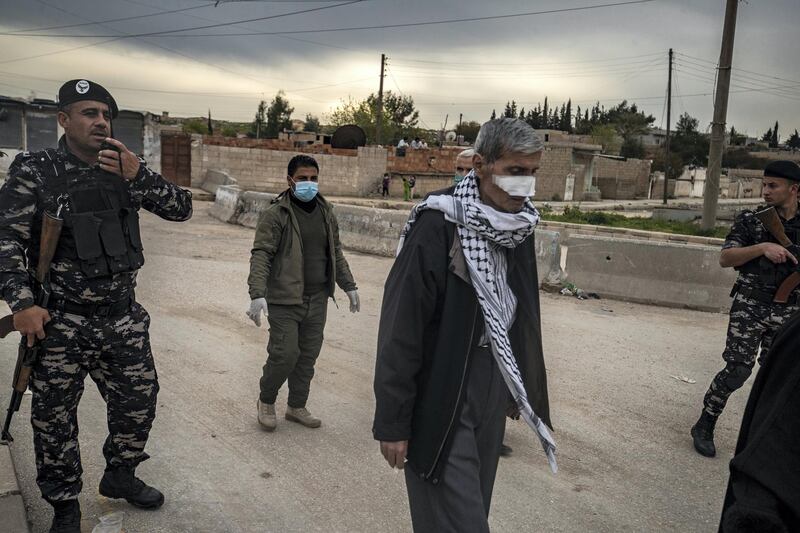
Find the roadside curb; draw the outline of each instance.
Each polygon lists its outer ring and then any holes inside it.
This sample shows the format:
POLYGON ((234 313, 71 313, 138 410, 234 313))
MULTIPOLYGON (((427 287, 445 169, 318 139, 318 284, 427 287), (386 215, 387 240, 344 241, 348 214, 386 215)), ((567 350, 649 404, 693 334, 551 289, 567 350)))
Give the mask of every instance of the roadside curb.
POLYGON ((9 533, 30 533, 26 510, 19 486, 15 469, 12 460, 10 447, 5 444, 0 444, 0 516, 2 516, 2 531, 9 533))

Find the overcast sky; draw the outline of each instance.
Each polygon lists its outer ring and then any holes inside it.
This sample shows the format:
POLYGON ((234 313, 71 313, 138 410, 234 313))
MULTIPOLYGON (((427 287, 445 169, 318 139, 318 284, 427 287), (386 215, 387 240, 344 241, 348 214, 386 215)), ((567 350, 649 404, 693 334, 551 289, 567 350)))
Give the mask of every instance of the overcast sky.
MULTIPOLYGON (((325 32, 319 30, 497 16, 602 5, 614 0, 459 0, 366 0, 359 2, 220 1, 185 0, 0 0, 0 95, 54 98, 63 80, 85 77, 107 86, 123 108, 186 116, 205 115, 210 107, 213 118, 251 121, 260 98, 269 101, 280 88, 285 90, 298 119, 310 112, 323 118, 346 97, 360 99, 377 90, 381 52, 389 56, 385 89, 413 96, 425 127, 453 126, 462 113, 464 120, 486 121, 494 108, 500 112, 508 99, 528 108, 548 97, 550 102, 572 101, 583 108, 597 100, 608 107, 626 98, 656 117, 656 125, 664 127, 668 48, 674 48, 673 123, 684 110, 700 120, 702 130, 710 126, 713 107, 713 84, 720 48, 725 0, 660 0, 624 5, 457 23, 325 32), (233 25, 220 24, 315 9, 309 12, 233 25), (123 18, 128 20, 90 25, 85 23, 123 18), (176 33, 172 30, 217 26, 176 33)), ((739 3, 728 124, 752 135, 760 135, 779 120, 782 140, 800 124, 799 0, 748 0, 739 3)))

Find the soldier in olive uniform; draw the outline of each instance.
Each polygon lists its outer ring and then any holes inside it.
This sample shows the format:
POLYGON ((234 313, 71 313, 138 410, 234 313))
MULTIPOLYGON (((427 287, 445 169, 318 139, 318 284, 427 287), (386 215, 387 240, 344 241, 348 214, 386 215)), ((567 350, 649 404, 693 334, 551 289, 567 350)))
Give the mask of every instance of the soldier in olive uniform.
POLYGON ((355 282, 341 248, 337 218, 331 205, 318 193, 319 165, 313 157, 301 154, 291 158, 287 170, 287 189, 275 198, 259 218, 251 254, 248 282, 251 303, 246 315, 260 328, 262 315, 267 315, 269 324, 268 356, 260 382, 260 394, 257 403, 257 420, 266 431, 274 431, 278 425, 275 404, 280 388, 287 382, 289 391, 285 419, 312 428, 321 427, 321 420, 313 416, 306 407, 316 361, 322 346, 327 313, 328 298, 333 298, 336 284, 347 294, 352 313, 360 311, 360 300, 355 282))
MULTIPOLYGON (((741 387, 751 374, 758 353, 761 361, 767 356, 774 336, 780 326, 799 310, 797 288, 792 292, 786 304, 772 302, 777 288, 797 267, 798 259, 791 251, 781 246, 755 216, 753 211, 745 210, 738 215, 725 241, 720 258, 721 267, 734 267, 739 273, 732 292, 734 298, 731 309, 725 349, 722 356, 727 364, 714 378, 704 398, 704 406, 701 416, 691 431, 696 450, 704 456, 713 457, 716 453, 713 436, 716 420, 722 412, 731 393, 741 387)), ((774 206, 781 219, 787 236, 796 246, 800 241, 800 215, 798 211, 798 190, 800 186, 800 167, 791 161, 777 161, 768 164, 764 172, 762 194, 767 206, 774 206)))
POLYGON ((87 373, 93 379, 106 403, 109 433, 103 448, 107 467, 98 489, 105 497, 122 498, 142 508, 157 508, 163 504, 163 495, 134 476, 135 467, 149 456, 144 451, 155 413, 158 382, 148 335, 150 316, 134 297, 137 273, 144 260, 138 213, 141 207, 167 220, 184 221, 192 216, 192 194, 166 181, 118 141, 112 138, 111 121, 119 111, 113 98, 102 86, 86 80, 71 80, 60 88, 58 120, 65 133, 56 149, 20 153, 10 167, 8 179, 0 191, 0 293, 14 314, 14 324, 29 347, 38 342, 39 354, 30 382, 32 393, 31 416, 39 487, 43 496, 55 509, 52 532, 79 532, 81 515, 77 497, 82 487, 78 437, 77 410, 87 373), (44 308, 33 274, 39 255, 39 238, 43 213, 55 213, 61 206, 64 225, 49 275, 51 297, 44 308))

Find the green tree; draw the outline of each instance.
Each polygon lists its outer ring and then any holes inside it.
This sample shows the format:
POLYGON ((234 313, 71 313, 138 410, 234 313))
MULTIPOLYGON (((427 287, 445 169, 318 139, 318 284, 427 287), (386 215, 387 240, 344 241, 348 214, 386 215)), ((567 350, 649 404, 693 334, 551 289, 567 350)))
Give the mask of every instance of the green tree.
POLYGON ((615 129, 612 125, 608 124, 601 125, 599 124, 593 127, 591 131, 592 140, 596 144, 603 146, 603 152, 609 154, 615 154, 619 152, 621 145, 615 129))
POLYGON ((205 135, 208 134, 208 127, 206 121, 202 119, 192 119, 184 122, 182 128, 184 133, 190 133, 201 134, 205 135))
POLYGON ((291 128, 291 115, 295 109, 290 106, 283 91, 279 90, 275 97, 274 97, 266 111, 266 125, 265 129, 267 137, 274 138, 285 129, 291 128))
POLYGON ((797 129, 795 129, 792 135, 790 135, 786 143, 789 148, 796 149, 800 149, 800 136, 797 129))
POLYGON ((735 130, 734 126, 732 125, 730 130, 729 137, 729 146, 737 146, 744 143, 746 137, 735 130))
POLYGON ((262 99, 258 106, 253 123, 252 123, 250 136, 257 138, 261 138, 265 136, 266 116, 266 102, 262 99))
POLYGON ((778 131, 779 125, 777 120, 776 122, 773 131, 773 133, 772 138, 770 143, 770 147, 775 148, 777 148, 779 143, 779 136, 778 131))
POLYGON ((304 131, 309 132, 319 132, 321 128, 320 127, 320 123, 319 118, 310 114, 307 114, 305 120, 304 131))
POLYGON ((631 137, 628 139, 624 140, 620 148, 620 156, 630 158, 642 159, 645 155, 645 151, 643 143, 639 137, 631 137))
POLYGON ((221 130, 221 134, 225 137, 235 137, 237 136, 237 132, 236 128, 230 125, 224 125, 221 130))
POLYGON ((767 132, 762 135, 761 140, 767 142, 771 144, 773 137, 773 131, 771 127, 767 132))
POLYGON ((466 122, 463 122, 457 126, 455 130, 458 135, 463 135, 465 142, 472 143, 474 142, 480 129, 481 124, 475 121, 470 121, 466 122))
POLYGON ((674 137, 671 140, 671 152, 679 156, 681 169, 687 165, 699 166, 706 167, 709 150, 709 139, 698 131, 699 120, 691 116, 687 113, 683 113, 679 118, 677 123, 674 137))
MULTIPOLYGON (((427 137, 424 131, 418 128, 419 113, 415 108, 412 96, 398 95, 388 91, 383 95, 383 111, 382 140, 398 139, 403 136, 414 137, 414 136, 427 137)), ((373 93, 364 100, 359 101, 349 98, 332 111, 329 117, 330 124, 334 126, 340 126, 348 124, 356 124, 366 132, 368 142, 374 143, 376 139, 377 121, 377 95, 373 93)))

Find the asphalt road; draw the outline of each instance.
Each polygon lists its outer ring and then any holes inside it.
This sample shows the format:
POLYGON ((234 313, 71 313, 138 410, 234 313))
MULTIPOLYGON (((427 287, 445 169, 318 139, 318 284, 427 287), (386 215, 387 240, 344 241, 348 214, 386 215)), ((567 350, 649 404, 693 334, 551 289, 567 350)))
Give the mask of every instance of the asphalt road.
MULTIPOLYGON (((280 420, 276 433, 264 433, 255 421, 258 380, 265 359, 266 329, 255 328, 243 315, 248 303, 246 281, 252 230, 223 224, 208 216, 208 203, 197 202, 195 218, 185 224, 168 223, 147 215, 143 219, 147 261, 140 275, 137 296, 154 318, 151 332, 161 387, 157 417, 147 449, 151 457, 136 473, 166 493, 166 505, 152 513, 100 497, 96 489, 104 466, 101 448, 106 433, 104 405, 94 386, 88 384, 79 411, 85 487, 81 497, 85 531, 89 533, 101 514, 124 509, 126 532, 379 532, 411 531, 403 478, 385 465, 370 432, 373 408, 372 379, 382 286, 392 259, 347 253, 361 291, 362 313, 351 316, 342 293, 338 307, 330 303, 325 343, 318 363, 309 408, 323 419, 322 429, 312 430, 280 420)), ((726 320, 724 315, 652 307, 611 301, 583 301, 545 293, 542 302, 544 341, 560 470, 553 476, 533 433, 521 423, 510 423, 506 440, 514 449, 512 457, 501 460, 490 519, 494 531, 650 531, 713 532, 716 528, 727 478, 727 469, 750 384, 734 396, 716 431, 719 457, 707 460, 694 452, 687 432, 699 413, 702 396, 714 372, 720 368, 726 320), (694 385, 672 377, 690 377, 694 385)), ((29 395, 13 425, 15 439, 12 451, 34 532, 46 531, 52 513, 36 489, 29 414, 29 395)), ((10 382, 16 339, 0 342, 0 377, 10 382)), ((5 385, 0 392, 3 407, 9 398, 5 385)), ((285 403, 285 389, 278 400, 279 416, 285 403)))

